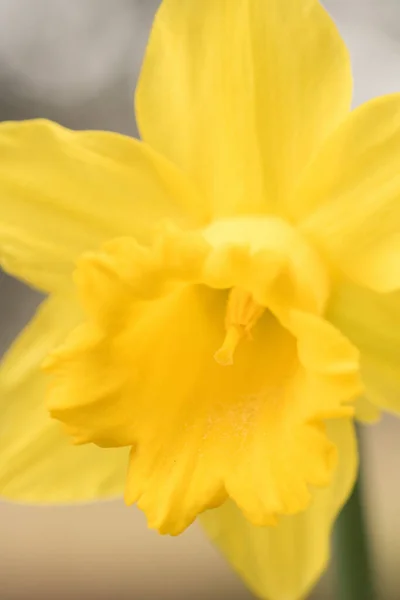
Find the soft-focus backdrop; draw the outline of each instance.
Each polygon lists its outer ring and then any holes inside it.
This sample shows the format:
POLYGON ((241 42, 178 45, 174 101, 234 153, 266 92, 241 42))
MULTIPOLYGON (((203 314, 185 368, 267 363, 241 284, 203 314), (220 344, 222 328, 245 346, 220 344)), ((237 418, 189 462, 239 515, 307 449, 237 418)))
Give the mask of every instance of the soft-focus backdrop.
MULTIPOLYGON (((121 501, 76 507, 37 508, 0 503, 0 596, 2 600, 94 598, 98 600, 116 600, 154 598, 169 600, 214 598, 247 599, 252 598, 195 526, 178 539, 163 538, 147 530, 143 516, 133 508, 127 509, 121 501)), ((151 21, 160 0, 0 0, 0 120, 47 117, 75 129, 94 128, 115 130, 136 135, 132 97, 151 21)), ((398 509, 400 496, 400 423, 386 416, 378 426, 365 430, 365 487, 369 529, 377 578, 379 600, 399 600, 400 591, 400 513, 398 509)), ((325 4, 335 18, 352 54, 355 79, 355 105, 377 95, 400 90, 400 0, 326 0, 325 4)), ((0 273, 0 353, 4 351, 35 310, 40 298, 21 284, 0 273)), ((314 593, 315 600, 332 600, 331 577, 326 577, 314 593)))

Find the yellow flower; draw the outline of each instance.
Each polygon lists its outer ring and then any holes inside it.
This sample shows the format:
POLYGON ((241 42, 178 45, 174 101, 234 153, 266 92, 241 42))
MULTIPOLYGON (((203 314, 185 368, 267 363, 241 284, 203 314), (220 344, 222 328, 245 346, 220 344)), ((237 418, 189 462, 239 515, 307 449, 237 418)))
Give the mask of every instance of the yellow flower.
POLYGON ((145 511, 150 526, 164 533, 179 534, 202 513, 202 524, 257 595, 274 600, 295 600, 305 593, 326 564, 331 525, 354 484, 357 462, 352 416, 373 421, 381 408, 399 412, 400 379, 396 361, 400 348, 399 256, 400 242, 400 95, 379 98, 350 113, 351 75, 346 49, 332 21, 316 0, 164 0, 155 21, 136 96, 137 116, 143 142, 106 132, 73 132, 43 120, 0 125, 0 249, 2 265, 9 272, 50 295, 7 355, 0 376, 2 416, 0 487, 3 496, 17 500, 62 502, 114 496, 122 492, 130 452, 125 498, 145 511), (47 415, 44 398, 47 380, 47 406, 55 421, 47 415))

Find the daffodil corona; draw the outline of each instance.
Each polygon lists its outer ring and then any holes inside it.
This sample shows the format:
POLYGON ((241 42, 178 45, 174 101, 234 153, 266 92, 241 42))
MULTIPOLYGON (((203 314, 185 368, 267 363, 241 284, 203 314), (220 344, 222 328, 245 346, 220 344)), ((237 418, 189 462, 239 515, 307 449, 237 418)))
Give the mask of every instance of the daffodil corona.
POLYGON ((298 600, 326 565, 331 525, 351 490, 358 469, 353 417, 370 422, 384 409, 398 412, 400 329, 399 265, 400 237, 400 94, 379 98, 351 112, 351 73, 346 49, 331 19, 316 0, 163 0, 154 23, 136 95, 137 117, 143 142, 107 132, 73 132, 41 119, 0 125, 0 256, 3 269, 50 295, 5 358, 0 375, 2 415, 0 490, 5 497, 33 502, 62 502, 116 496, 125 488, 125 500, 145 511, 150 527, 176 536, 197 518, 257 595, 272 600, 298 600))
POLYGON ((324 419, 352 416, 351 400, 361 392, 358 352, 323 316, 329 292, 329 278, 324 263, 297 230, 276 217, 258 216, 215 220, 210 226, 191 232, 168 228, 156 234, 154 244, 148 248, 127 237, 108 241, 101 250, 80 257, 74 277, 79 297, 87 318, 44 363, 51 375, 48 400, 51 415, 64 423, 77 444, 92 442, 105 447, 133 446, 125 495, 128 504, 137 502, 147 515, 150 525, 164 533, 179 534, 203 511, 220 505, 232 497, 250 521, 259 526, 275 523, 277 515, 294 514, 308 506, 310 499, 309 485, 328 485, 336 464, 335 447, 324 432, 324 419))

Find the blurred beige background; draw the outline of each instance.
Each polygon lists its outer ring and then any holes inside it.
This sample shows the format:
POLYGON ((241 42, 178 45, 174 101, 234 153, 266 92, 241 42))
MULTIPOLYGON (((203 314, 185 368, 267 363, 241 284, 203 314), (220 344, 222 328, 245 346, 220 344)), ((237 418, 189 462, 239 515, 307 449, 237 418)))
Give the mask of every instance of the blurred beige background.
MULTIPOLYGON (((102 504, 60 508, 37 508, 0 503, 0 596, 2 600, 94 598, 98 600, 134 598, 185 599, 225 598, 242 600, 252 598, 195 526, 178 539, 163 538, 147 530, 143 517, 134 509, 127 509, 121 500, 102 504)), ((0 120, 29 118, 39 116, 53 119, 73 128, 101 128, 135 134, 132 95, 152 17, 159 1, 152 0, 0 0, 0 120)), ((399 510, 400 424, 387 416, 378 426, 365 430, 366 501, 380 600, 398 600, 400 593, 400 516, 399 510)), ((355 105, 379 94, 400 90, 400 0, 326 0, 326 5, 335 18, 352 54, 355 77, 355 105)), ((19 283, 0 275, 0 351, 4 351, 33 312, 40 298, 19 283)), ((325 578, 314 594, 315 600, 332 599, 330 578, 325 578)))

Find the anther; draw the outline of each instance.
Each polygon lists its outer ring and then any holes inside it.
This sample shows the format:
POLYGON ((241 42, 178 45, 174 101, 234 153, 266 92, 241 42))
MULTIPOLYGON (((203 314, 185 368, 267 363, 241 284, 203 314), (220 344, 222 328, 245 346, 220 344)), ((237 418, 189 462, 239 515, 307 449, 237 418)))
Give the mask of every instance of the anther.
POLYGON ((228 329, 223 343, 220 349, 215 353, 214 358, 216 362, 223 366, 228 366, 233 364, 233 357, 237 346, 244 334, 243 328, 239 326, 232 325, 228 329))
POLYGON ((255 302, 251 294, 240 288, 233 288, 230 293, 228 301, 225 323, 226 333, 222 346, 216 353, 214 358, 218 364, 225 366, 232 365, 234 353, 239 343, 245 336, 250 337, 250 331, 264 312, 264 308, 255 302))

